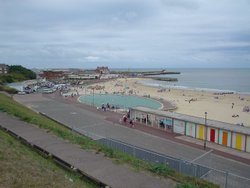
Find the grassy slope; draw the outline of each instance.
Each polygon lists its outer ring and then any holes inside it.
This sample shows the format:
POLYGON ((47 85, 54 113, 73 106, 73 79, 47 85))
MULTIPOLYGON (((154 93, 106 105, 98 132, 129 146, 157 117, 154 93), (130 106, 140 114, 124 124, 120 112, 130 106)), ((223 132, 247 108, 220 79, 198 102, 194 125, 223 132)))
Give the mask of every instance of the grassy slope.
POLYGON ((51 120, 48 119, 38 114, 18 103, 12 100, 8 97, 0 93, 0 110, 14 115, 27 122, 38 125, 41 128, 47 129, 56 135, 64 139, 66 139, 73 143, 79 144, 82 148, 87 149, 94 149, 95 151, 104 153, 107 157, 112 158, 118 163, 126 163, 131 165, 134 169, 139 170, 146 170, 163 177, 170 177, 176 179, 176 181, 184 183, 190 183, 199 187, 205 188, 206 187, 212 188, 217 186, 211 183, 206 182, 206 181, 182 175, 170 169, 164 165, 155 164, 151 164, 147 162, 140 160, 128 155, 121 152, 110 149, 95 142, 87 138, 72 132, 69 130, 51 120))
POLYGON ((22 144, 17 140, 1 130, 0 131, 0 187, 16 187, 20 188, 33 187, 39 187, 43 188, 48 187, 56 187, 60 188, 63 187, 76 188, 84 187, 88 188, 95 186, 86 180, 83 180, 77 175, 64 170, 58 166, 50 160, 46 160, 37 153, 31 150, 29 147, 22 144))

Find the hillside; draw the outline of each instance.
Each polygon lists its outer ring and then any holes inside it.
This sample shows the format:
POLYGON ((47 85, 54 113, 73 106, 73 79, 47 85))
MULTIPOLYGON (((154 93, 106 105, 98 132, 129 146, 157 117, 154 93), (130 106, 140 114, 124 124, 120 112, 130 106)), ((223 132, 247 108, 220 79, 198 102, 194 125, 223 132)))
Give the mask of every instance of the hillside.
POLYGON ((88 182, 88 180, 80 178, 78 175, 69 172, 56 165, 56 164, 49 160, 47 160, 42 157, 37 153, 33 151, 28 147, 22 144, 14 138, 1 130, 0 131, 0 187, 59 187, 67 187, 71 188, 84 187, 88 188, 95 187, 92 183, 88 182))
POLYGON ((17 82, 27 80, 34 79, 36 78, 36 74, 32 71, 26 68, 21 66, 22 65, 13 65, 9 66, 8 74, 6 74, 0 75, 0 85, 7 83, 17 82))

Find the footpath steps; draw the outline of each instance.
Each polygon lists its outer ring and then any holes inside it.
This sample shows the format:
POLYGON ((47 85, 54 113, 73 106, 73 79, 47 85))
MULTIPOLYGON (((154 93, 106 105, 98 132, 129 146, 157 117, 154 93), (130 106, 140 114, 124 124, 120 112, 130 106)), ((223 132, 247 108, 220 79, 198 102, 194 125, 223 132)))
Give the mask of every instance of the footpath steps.
POLYGON ((5 113, 0 113, 0 127, 14 135, 18 138, 26 142, 43 153, 49 155, 58 162, 63 165, 67 167, 72 168, 80 172, 98 183, 102 186, 106 185, 110 187, 117 188, 150 188, 154 187, 161 188, 170 187, 175 187, 175 183, 171 180, 162 179, 158 177, 152 176, 143 172, 136 172, 128 166, 124 165, 118 165, 113 163, 113 161, 104 157, 103 154, 98 154, 93 151, 85 150, 81 149, 78 145, 72 144, 53 135, 48 133, 44 130, 22 121, 5 113))

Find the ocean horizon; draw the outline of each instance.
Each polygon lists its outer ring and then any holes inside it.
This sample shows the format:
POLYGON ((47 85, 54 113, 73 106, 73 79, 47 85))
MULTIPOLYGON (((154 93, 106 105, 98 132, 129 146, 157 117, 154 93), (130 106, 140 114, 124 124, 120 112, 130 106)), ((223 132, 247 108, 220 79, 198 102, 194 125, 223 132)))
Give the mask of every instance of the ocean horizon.
MULTIPOLYGON (((155 87, 172 88, 180 89, 197 90, 201 90, 215 92, 232 92, 242 94, 250 95, 250 68, 172 68, 170 69, 165 69, 168 71, 180 72, 182 74, 163 75, 159 75, 156 77, 166 77, 177 78, 178 80, 177 82, 173 82, 161 81, 153 80, 141 81, 142 84, 155 87)), ((159 70, 163 70, 159 68, 155 68, 153 69, 122 69, 125 71, 142 71, 159 70)))

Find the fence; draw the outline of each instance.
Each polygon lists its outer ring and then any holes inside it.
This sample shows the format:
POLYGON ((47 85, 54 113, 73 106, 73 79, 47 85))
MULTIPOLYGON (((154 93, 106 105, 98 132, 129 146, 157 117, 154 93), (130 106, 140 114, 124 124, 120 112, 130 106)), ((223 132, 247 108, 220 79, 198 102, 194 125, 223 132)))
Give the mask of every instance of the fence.
POLYGON ((210 169, 197 164, 190 163, 190 162, 163 155, 155 152, 138 147, 112 139, 103 138, 97 141, 107 146, 114 149, 119 150, 123 152, 143 160, 155 163, 160 163, 165 164, 174 169, 182 173, 184 173, 191 176, 197 177, 201 177, 208 173, 210 169))
POLYGON ((178 159, 171 157, 155 152, 142 148, 128 144, 123 142, 108 138, 100 138, 98 142, 109 147, 123 152, 143 160, 156 163, 161 163, 167 165, 173 169, 190 176, 201 178, 219 185, 224 188, 244 188, 249 187, 250 183, 250 179, 235 175, 231 173, 227 173, 227 172, 214 169, 208 167, 193 163, 180 159, 178 159))

